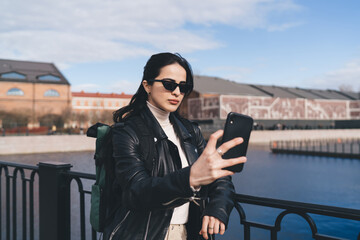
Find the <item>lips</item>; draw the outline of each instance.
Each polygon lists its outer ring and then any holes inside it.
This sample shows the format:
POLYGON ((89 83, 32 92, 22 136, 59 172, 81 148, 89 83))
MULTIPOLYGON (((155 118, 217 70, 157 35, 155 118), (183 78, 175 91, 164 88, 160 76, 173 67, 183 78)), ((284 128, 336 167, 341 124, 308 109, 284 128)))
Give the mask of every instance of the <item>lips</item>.
POLYGON ((176 105, 179 103, 179 100, 174 99, 170 99, 168 100, 171 104, 176 105))

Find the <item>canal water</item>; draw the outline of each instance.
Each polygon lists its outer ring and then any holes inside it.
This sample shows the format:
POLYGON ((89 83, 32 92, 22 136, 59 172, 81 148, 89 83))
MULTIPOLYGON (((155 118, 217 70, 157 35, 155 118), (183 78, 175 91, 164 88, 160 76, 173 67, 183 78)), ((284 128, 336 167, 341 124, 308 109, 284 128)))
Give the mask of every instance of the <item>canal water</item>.
MULTIPOLYGON (((356 209, 360 209, 360 160, 292 155, 274 154, 270 152, 267 146, 251 146, 248 152, 248 160, 242 172, 234 175, 233 180, 237 193, 272 198, 356 209)), ((69 163, 73 165, 72 171, 94 173, 93 152, 73 152, 71 153, 59 153, 0 156, 0 161, 15 162, 31 165, 35 165, 39 162, 48 161, 53 161, 69 163)), ((360 223, 356 221, 327 217, 311 215, 317 224, 318 232, 322 234, 335 236, 347 239, 356 239, 360 229, 360 223)), ((311 231, 305 220, 295 215, 288 215, 283 219, 278 239, 291 240, 311 239, 311 231)), ((262 223, 273 225, 277 216, 282 211, 263 207, 259 207, 242 204, 248 219, 262 223)), ((79 239, 79 204, 77 186, 73 181, 72 186, 72 215, 71 219, 72 239, 79 239)), ((228 229, 224 235, 216 238, 222 240, 243 239, 243 233, 238 214, 234 209, 231 216, 228 229)), ((270 232, 263 230, 251 230, 251 239, 265 240, 270 238, 270 232)), ((91 182, 84 182, 85 189, 90 189, 91 182)), ((89 202, 91 198, 87 197, 85 201, 89 202)), ((86 239, 91 239, 89 233, 86 239)))

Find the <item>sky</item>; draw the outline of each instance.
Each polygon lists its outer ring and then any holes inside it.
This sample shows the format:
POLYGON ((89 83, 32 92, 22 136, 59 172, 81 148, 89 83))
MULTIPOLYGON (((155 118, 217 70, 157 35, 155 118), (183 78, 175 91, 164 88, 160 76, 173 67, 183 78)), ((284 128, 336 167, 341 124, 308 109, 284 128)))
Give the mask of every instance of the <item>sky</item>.
POLYGON ((360 0, 354 0, 176 0, 63 0, 59 1, 41 0, 0 0, 0 59, 7 59, 46 62, 54 63, 71 84, 72 91, 78 91, 134 94, 140 83, 143 69, 150 55, 161 52, 178 52, 189 61, 195 74, 217 77, 243 83, 321 89, 344 89, 360 92, 360 0))

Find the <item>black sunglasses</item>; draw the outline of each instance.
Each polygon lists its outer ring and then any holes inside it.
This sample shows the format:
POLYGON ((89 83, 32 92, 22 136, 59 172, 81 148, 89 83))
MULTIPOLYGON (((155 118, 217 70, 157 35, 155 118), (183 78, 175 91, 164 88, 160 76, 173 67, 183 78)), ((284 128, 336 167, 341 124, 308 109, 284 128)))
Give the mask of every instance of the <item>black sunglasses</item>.
POLYGON ((165 78, 161 80, 154 79, 150 80, 147 81, 152 82, 161 82, 166 90, 173 91, 179 86, 180 92, 186 94, 191 91, 192 86, 191 85, 186 83, 187 82, 180 82, 179 84, 174 81, 173 79, 165 78))

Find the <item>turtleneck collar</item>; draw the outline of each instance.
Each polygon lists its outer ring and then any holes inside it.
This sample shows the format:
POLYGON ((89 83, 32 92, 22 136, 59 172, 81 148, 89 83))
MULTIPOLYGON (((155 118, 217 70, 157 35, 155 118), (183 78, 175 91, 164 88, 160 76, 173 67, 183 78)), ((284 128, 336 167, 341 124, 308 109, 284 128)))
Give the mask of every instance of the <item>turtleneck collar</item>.
POLYGON ((147 101, 147 105, 150 110, 157 120, 161 126, 165 126, 170 124, 170 120, 169 119, 170 113, 163 110, 153 105, 147 101))

